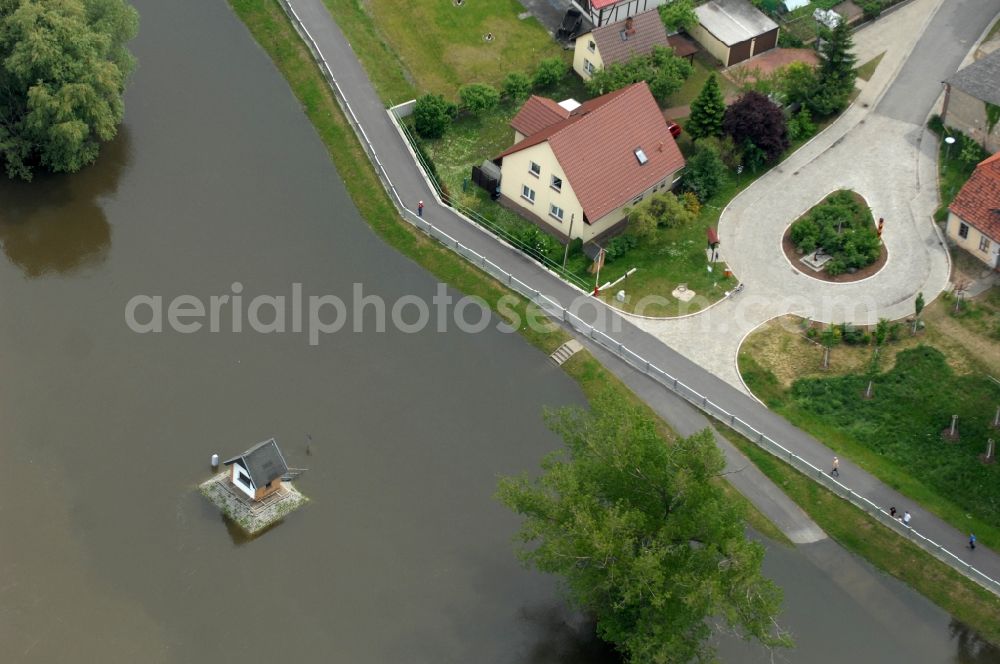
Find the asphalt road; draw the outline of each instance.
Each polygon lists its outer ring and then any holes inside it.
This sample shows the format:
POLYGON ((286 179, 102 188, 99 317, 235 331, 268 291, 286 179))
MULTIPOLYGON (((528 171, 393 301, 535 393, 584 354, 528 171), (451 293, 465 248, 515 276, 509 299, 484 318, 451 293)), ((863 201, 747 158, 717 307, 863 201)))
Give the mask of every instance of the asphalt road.
POLYGON ((1000 11, 1000 0, 946 0, 934 17, 895 80, 876 107, 877 113, 902 121, 923 125, 929 112, 943 89, 942 82, 953 74, 988 24, 1000 11))
MULTIPOLYGON (((414 212, 418 200, 425 200, 424 218, 531 287, 568 308, 633 351, 816 466, 825 469, 833 455, 822 443, 662 343, 565 283, 517 251, 501 243, 478 226, 458 216, 453 210, 438 203, 418 168, 344 36, 321 0, 287 0, 309 31, 332 70, 403 204, 414 212)), ((956 529, 899 494, 845 459, 840 459, 841 482, 880 506, 893 506, 911 511, 915 528, 993 578, 1000 579, 1000 555, 981 546, 971 553, 964 548, 968 534, 956 529)), ((915 50, 938 49, 938 21, 945 21, 950 39, 962 38, 970 45, 980 34, 986 21, 977 10, 969 20, 955 21, 948 12, 935 19, 915 50)), ((929 99, 920 112, 922 122, 932 102, 929 85, 919 99, 929 99)), ((903 79, 900 92, 891 95, 916 95, 903 79)), ((967 1, 946 3, 969 9, 980 2, 967 1)), ((989 0, 988 6, 997 6, 997 0, 989 0)), ((704 343, 710 345, 713 339, 706 337, 704 343)))

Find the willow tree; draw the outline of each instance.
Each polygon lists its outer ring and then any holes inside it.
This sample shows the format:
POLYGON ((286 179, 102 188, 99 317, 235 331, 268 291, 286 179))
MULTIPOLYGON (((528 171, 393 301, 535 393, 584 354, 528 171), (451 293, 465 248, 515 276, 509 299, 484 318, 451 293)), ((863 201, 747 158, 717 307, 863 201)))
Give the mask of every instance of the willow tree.
POLYGON ((623 399, 610 397, 597 401, 590 412, 570 408, 547 413, 548 425, 565 440, 565 449, 546 458, 540 478, 505 478, 500 481, 499 499, 525 519, 518 538, 525 544, 519 554, 528 565, 563 577, 571 603, 596 618, 599 637, 615 645, 630 662, 685 662, 710 656, 711 620, 721 620, 742 635, 772 645, 787 645, 787 638, 776 630, 774 620, 781 603, 781 590, 760 574, 764 547, 745 538, 743 514, 716 483, 725 465, 708 429, 689 438, 665 441, 653 420, 623 399))
POLYGON ((134 60, 125 45, 137 33, 138 15, 134 8, 121 0, 0 0, 0 155, 9 176, 30 179, 37 169, 59 172, 75 172, 96 160, 101 143, 114 138, 124 115, 123 94, 127 78, 134 68, 134 60))

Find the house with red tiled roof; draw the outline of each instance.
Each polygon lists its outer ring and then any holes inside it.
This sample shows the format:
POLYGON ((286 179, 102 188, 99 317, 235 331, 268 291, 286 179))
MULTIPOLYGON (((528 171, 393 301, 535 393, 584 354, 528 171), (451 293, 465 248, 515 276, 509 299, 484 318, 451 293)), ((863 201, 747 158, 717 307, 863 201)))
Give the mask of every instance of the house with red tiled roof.
POLYGON ((668 35, 657 10, 652 10, 638 14, 623 21, 598 27, 576 38, 573 65, 574 71, 585 80, 589 80, 595 72, 615 64, 622 64, 637 57, 649 55, 656 46, 671 48, 678 57, 692 57, 698 49, 692 42, 679 35, 668 35))
POLYGON ((1000 152, 979 163, 972 175, 962 188, 950 206, 947 227, 947 235, 959 246, 995 270, 1000 270, 1000 152))
POLYGON ((613 230, 626 218, 625 210, 657 191, 670 189, 685 161, 646 83, 640 82, 581 104, 568 100, 559 104, 535 97, 525 104, 511 123, 515 131, 515 143, 493 160, 501 169, 500 194, 503 203, 558 236, 588 242, 613 230))

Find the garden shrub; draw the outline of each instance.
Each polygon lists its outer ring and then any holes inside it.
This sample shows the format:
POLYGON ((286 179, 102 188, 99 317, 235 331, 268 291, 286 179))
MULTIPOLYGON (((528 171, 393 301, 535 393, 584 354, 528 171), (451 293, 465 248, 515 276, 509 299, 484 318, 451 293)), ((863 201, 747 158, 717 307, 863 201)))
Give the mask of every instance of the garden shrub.
POLYGON ((851 269, 859 269, 875 262, 881 253, 881 243, 869 209, 856 200, 851 192, 842 190, 835 193, 813 208, 801 219, 793 223, 790 234, 791 241, 805 254, 820 248, 833 257, 825 266, 827 273, 834 276, 851 269))
POLYGON ((500 100, 500 95, 498 91, 490 85, 479 83, 474 83, 462 86, 459 90, 459 95, 461 102, 463 108, 474 116, 479 116, 497 106, 500 100))
POLYGON ((611 262, 623 256, 630 250, 636 247, 640 242, 639 238, 630 233, 626 233, 615 237, 606 244, 604 248, 606 262, 611 262))
POLYGON ((547 89, 553 86, 565 77, 569 69, 565 61, 559 57, 553 57, 540 60, 532 78, 532 85, 537 90, 547 89))
POLYGON ((527 75, 521 72, 510 72, 503 80, 501 89, 504 96, 514 102, 521 102, 529 96, 532 86, 532 81, 527 75))
POLYGON ((425 94, 417 99, 413 113, 415 129, 420 136, 431 139, 440 138, 450 125, 457 111, 455 104, 447 101, 440 95, 425 94))
POLYGON ((789 138, 793 141, 808 139, 816 132, 816 127, 812 120, 811 115, 807 108, 803 108, 789 120, 788 124, 789 138))
POLYGON ((531 223, 526 222, 514 224, 507 228, 507 233, 530 254, 543 258, 551 258, 553 253, 561 247, 555 239, 531 223))
POLYGON ((682 190, 692 193, 702 202, 706 201, 717 192, 724 182, 726 169, 718 150, 712 143, 703 143, 698 141, 695 154, 688 161, 680 183, 682 190))

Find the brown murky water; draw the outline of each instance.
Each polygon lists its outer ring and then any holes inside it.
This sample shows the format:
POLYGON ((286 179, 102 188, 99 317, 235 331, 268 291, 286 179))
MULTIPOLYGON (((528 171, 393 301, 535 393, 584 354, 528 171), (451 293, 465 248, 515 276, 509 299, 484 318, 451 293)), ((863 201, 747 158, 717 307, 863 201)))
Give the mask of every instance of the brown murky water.
MULTIPOLYGON (((335 294, 347 299, 354 281, 390 301, 410 293, 429 299, 437 286, 428 275, 381 243, 358 217, 315 135, 278 74, 222 0, 139 0, 144 29, 134 46, 141 63, 128 94, 127 125, 96 166, 72 178, 40 178, 31 185, 0 183, 0 376, 0 640, 4 662, 198 663, 239 661, 604 663, 612 659, 562 606, 553 580, 521 569, 510 552, 516 521, 492 499, 496 475, 530 470, 558 443, 542 426, 540 406, 583 402, 576 386, 517 336, 497 332, 339 333, 310 348, 304 336, 219 333, 137 335, 124 325, 124 305, 133 295, 224 294, 238 280, 248 294, 287 294, 297 281, 307 294, 335 294), (226 456, 274 434, 292 465, 310 469, 298 484, 313 502, 252 543, 239 536, 196 491, 214 451, 226 456)), ((893 632, 892 651, 913 661, 944 662, 956 651, 945 614, 896 584, 872 584, 862 569, 857 583, 874 588, 867 599, 845 591, 793 627, 806 636, 788 660, 811 661, 831 645, 826 625, 856 614, 859 603, 891 598, 898 622, 933 632, 915 649, 893 632)), ((782 549, 769 558, 770 571, 788 588, 790 612, 798 617, 831 577, 815 559, 782 549)), ((868 634, 862 619, 856 660, 875 661, 880 627, 868 634)), ((726 640, 729 662, 757 656, 726 640)))

